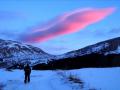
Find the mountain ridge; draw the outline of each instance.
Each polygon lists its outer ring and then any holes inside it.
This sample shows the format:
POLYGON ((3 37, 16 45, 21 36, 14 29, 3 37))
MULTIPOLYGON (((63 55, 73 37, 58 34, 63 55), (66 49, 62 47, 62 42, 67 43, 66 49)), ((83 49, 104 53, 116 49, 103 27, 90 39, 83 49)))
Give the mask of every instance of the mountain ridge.
POLYGON ((32 45, 23 44, 19 42, 8 40, 6 40, 0 39, 0 59, 2 59, 2 61, 8 63, 6 64, 21 63, 33 63, 37 62, 42 63, 46 63, 54 57, 54 56, 47 53, 40 49, 40 48, 32 46, 32 45))
POLYGON ((114 54, 120 54, 120 37, 115 38, 111 39, 96 43, 97 44, 90 45, 86 47, 80 49, 65 53, 66 54, 58 55, 52 55, 45 52, 41 49, 37 47, 35 47, 31 45, 23 44, 19 42, 8 40, 4 40, 0 39, 0 62, 6 62, 9 67, 11 65, 9 64, 24 63, 22 64, 29 63, 33 65, 39 64, 42 63, 46 63, 46 64, 52 61, 61 60, 63 60, 67 58, 73 58, 87 55, 94 54, 101 54, 105 55, 114 54))
POLYGON ((69 58, 77 56, 82 56, 87 54, 96 53, 103 54, 104 52, 105 55, 110 54, 117 53, 115 54, 120 53, 120 46, 119 48, 120 44, 120 37, 115 37, 117 38, 113 38, 111 39, 105 40, 101 42, 95 43, 97 44, 90 45, 80 49, 71 51, 61 55, 60 54, 58 58, 60 59, 64 57, 69 58), (118 53, 117 51, 118 48, 118 53))

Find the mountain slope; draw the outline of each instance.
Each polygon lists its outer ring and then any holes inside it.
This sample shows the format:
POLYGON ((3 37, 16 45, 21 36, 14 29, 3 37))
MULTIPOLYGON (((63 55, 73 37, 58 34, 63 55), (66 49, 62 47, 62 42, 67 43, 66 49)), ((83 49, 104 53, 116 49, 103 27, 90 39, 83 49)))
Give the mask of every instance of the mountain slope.
MULTIPOLYGON (((63 64, 65 62, 66 64, 70 62, 67 62, 72 60, 73 57, 73 59, 77 59, 79 63, 83 61, 84 63, 89 62, 90 64, 89 58, 89 56, 92 60, 98 58, 99 60, 99 58, 103 59, 102 57, 104 57, 97 54, 105 55, 106 57, 103 58, 106 60, 108 60, 104 58, 106 58, 109 57, 108 58, 112 56, 107 56, 109 55, 114 54, 117 54, 113 56, 118 57, 114 59, 117 59, 119 57, 120 51, 120 37, 119 37, 117 38, 116 38, 108 40, 92 45, 86 47, 81 49, 69 52, 62 55, 54 56, 56 55, 51 55, 47 53, 46 53, 39 48, 24 44, 14 41, 8 40, 4 40, 0 39, 0 67, 1 65, 1 61, 6 62, 8 64, 20 63, 24 63, 28 62, 32 64, 33 65, 37 65, 43 63, 49 63, 51 67, 54 61, 54 66, 57 60, 58 62, 56 63, 62 63, 58 61, 61 61, 61 59, 63 64), (64 60, 68 58, 72 58, 69 60, 64 60), (88 59, 88 61, 83 60, 85 59, 88 59), (82 57, 80 56, 84 56, 84 58, 82 57), (98 55, 98 57, 95 56, 98 55), (81 60, 78 59, 82 58, 81 59, 81 60)), ((103 63, 105 62, 100 60, 102 64, 103 63)), ((73 63, 75 64, 75 66, 77 61, 73 63)), ((41 66, 41 67, 45 67, 43 66, 45 65, 41 66)), ((99 61, 98 59, 97 63, 99 61)))
POLYGON ((39 48, 35 47, 34 47, 30 45, 23 44, 19 42, 8 40, 4 40, 0 39, 0 58, 3 62, 12 63, 18 63, 16 62, 23 63, 28 62, 33 63, 37 62, 41 63, 45 63, 49 61, 47 60, 49 60, 55 56, 46 53, 39 48))
POLYGON ((97 43, 93 45, 88 46, 81 49, 69 52, 62 55, 60 55, 56 58, 60 59, 65 58, 70 58, 74 57, 81 56, 94 53, 107 55, 108 54, 119 54, 120 52, 120 37, 112 39, 97 43))
POLYGON ((38 64, 34 66, 33 65, 33 69, 66 69, 64 70, 72 69, 76 69, 92 67, 116 67, 120 66, 120 37, 116 38, 108 40, 92 45, 86 47, 81 49, 66 53, 62 55, 57 56, 56 60, 48 62, 48 64, 46 65, 44 64, 40 65, 42 64, 38 64))

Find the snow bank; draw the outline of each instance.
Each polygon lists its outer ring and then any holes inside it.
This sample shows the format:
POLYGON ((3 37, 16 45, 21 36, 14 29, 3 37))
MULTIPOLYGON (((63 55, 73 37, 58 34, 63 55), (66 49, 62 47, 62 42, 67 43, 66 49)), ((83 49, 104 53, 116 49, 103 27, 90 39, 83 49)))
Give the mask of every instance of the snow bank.
POLYGON ((120 75, 120 68, 93 68, 95 69, 91 68, 86 69, 72 70, 66 72, 67 74, 72 73, 70 74, 76 75, 85 82, 86 86, 88 86, 90 88, 95 88, 97 90, 120 90, 120 85, 119 87, 120 81, 120 77, 119 79, 120 75))

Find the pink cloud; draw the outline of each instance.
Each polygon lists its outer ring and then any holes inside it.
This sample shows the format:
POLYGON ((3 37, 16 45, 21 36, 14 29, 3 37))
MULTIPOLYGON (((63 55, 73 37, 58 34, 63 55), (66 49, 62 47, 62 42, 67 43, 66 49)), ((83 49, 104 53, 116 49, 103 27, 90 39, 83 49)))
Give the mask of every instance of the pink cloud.
POLYGON ((66 13, 62 15, 51 21, 50 21, 42 26, 39 25, 35 27, 30 30, 30 33, 25 34, 22 36, 22 40, 26 42, 40 42, 48 40, 54 38, 58 36, 72 33, 77 32, 84 29, 85 28, 90 25, 100 21, 102 20, 115 11, 115 8, 109 8, 95 9, 91 8, 89 9, 79 9, 72 12, 66 13))

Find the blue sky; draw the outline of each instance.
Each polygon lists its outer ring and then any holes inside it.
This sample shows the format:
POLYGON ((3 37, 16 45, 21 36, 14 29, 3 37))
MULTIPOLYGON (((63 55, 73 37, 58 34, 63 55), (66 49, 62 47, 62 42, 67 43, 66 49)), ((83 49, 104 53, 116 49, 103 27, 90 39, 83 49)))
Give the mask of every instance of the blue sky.
POLYGON ((58 16, 59 16, 67 12, 71 12, 78 9, 91 8, 105 8, 114 7, 116 10, 112 14, 108 16, 104 19, 100 21, 90 25, 77 32, 69 34, 63 35, 61 35, 43 42, 32 43, 28 43, 39 47, 45 51, 52 54, 61 54, 70 51, 74 50, 79 49, 88 45, 89 45, 115 37, 119 37, 120 33, 120 19, 119 21, 120 15, 120 0, 59 0, 61 1, 55 0, 1 0, 0 3, 0 38, 3 39, 8 39, 20 41, 18 39, 23 33, 28 31, 38 25, 42 25, 41 26, 51 20, 58 16))

